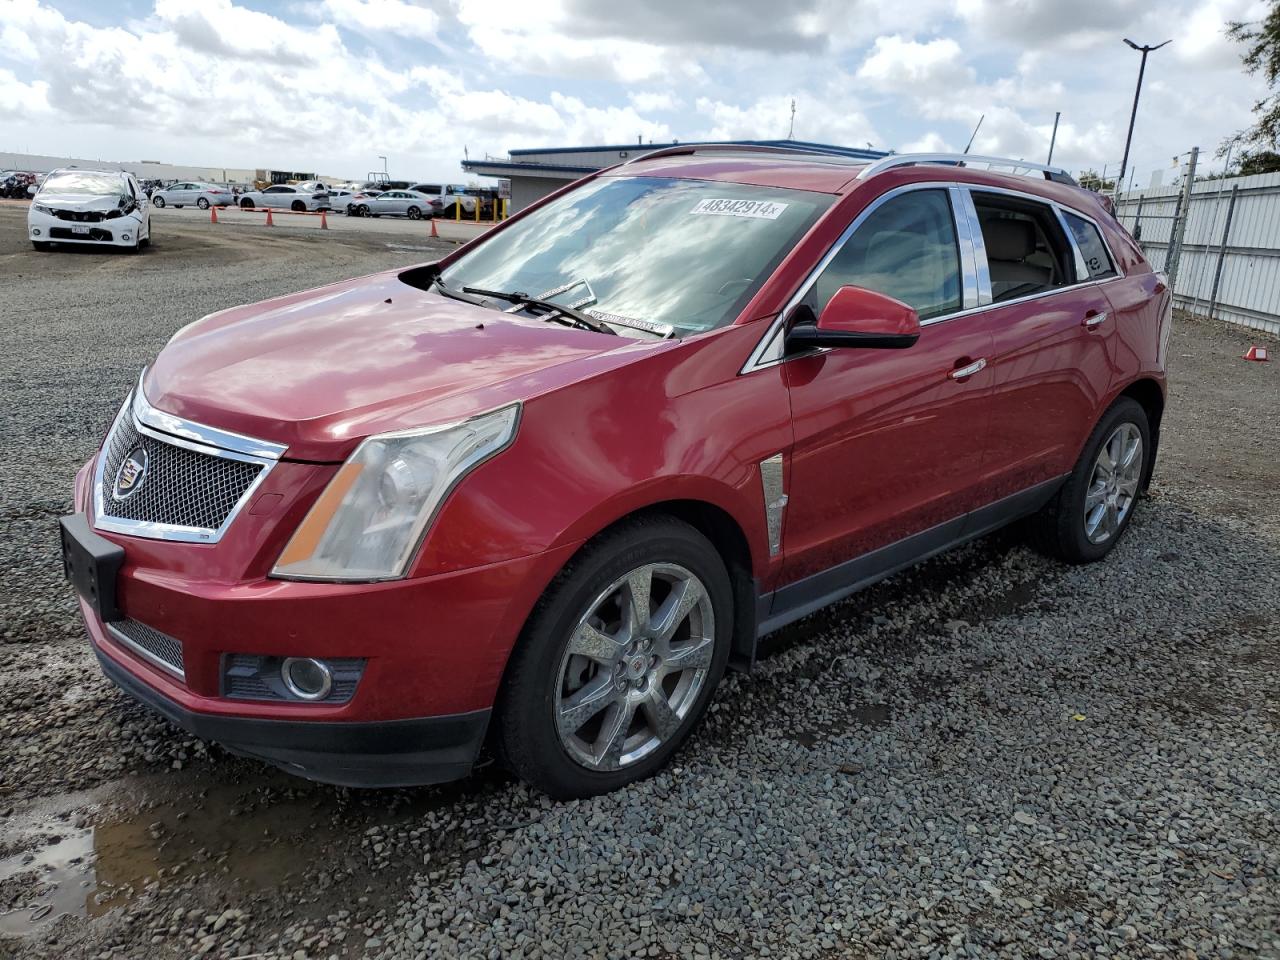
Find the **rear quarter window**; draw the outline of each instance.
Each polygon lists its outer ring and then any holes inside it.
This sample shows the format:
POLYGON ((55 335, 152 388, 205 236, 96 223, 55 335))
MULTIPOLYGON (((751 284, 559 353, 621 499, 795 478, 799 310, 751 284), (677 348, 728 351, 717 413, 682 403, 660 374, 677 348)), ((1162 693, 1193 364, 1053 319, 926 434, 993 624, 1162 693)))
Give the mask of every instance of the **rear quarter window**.
POLYGON ((1092 223, 1076 215, 1064 211, 1064 217, 1076 243, 1082 254, 1090 279, 1096 280, 1116 276, 1117 272, 1098 228, 1092 223))

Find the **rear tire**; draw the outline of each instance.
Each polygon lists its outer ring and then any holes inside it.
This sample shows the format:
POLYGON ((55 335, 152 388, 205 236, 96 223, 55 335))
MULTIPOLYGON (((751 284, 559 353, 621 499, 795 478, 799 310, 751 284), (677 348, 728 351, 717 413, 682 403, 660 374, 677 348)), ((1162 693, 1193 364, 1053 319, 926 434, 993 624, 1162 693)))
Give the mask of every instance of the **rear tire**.
POLYGON ((197 206, 202 210, 207 210, 210 205, 209 199, 202 197, 197 199, 197 206))
POLYGON ((573 799, 606 793, 654 774, 668 762, 700 720, 724 671, 728 657, 735 613, 730 579, 718 551, 699 531, 670 516, 633 519, 589 543, 553 580, 534 609, 512 655, 497 706, 495 727, 499 750, 506 765, 522 779, 555 799, 573 799), (633 596, 643 596, 642 605, 632 606, 633 596))
POLYGON ((302 201, 294 201, 291 205, 291 210, 294 212, 305 212, 307 208, 305 203, 302 201))
POLYGON ((246 199, 248 198, 240 200, 240 207, 243 209, 254 209, 255 204, 252 199, 246 199))
POLYGON ((1102 416, 1089 437, 1071 474, 1054 498, 1030 521, 1032 540, 1041 551, 1064 561, 1077 564, 1094 562, 1106 556, 1127 529, 1138 503, 1146 473, 1146 465, 1152 451, 1149 425, 1144 408, 1131 398, 1122 396, 1102 416))
POLYGON ((408 218, 412 220, 417 220, 421 219, 422 215, 421 209, 415 206, 408 207, 407 214, 408 218))

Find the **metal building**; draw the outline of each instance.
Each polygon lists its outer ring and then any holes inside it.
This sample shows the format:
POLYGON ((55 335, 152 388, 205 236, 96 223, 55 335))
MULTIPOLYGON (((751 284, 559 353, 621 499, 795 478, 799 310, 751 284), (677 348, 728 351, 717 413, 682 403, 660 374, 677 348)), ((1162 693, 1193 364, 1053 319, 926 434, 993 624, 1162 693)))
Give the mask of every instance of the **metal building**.
MULTIPOLYGON (((463 160, 462 167, 467 173, 510 180, 510 212, 515 212, 567 184, 597 170, 620 163, 652 151, 680 145, 679 140, 671 143, 539 148, 510 150, 506 159, 463 160)), ((859 159, 872 160, 884 156, 886 152, 783 139, 778 140, 692 141, 685 145, 710 142, 773 147, 792 147, 859 159)))

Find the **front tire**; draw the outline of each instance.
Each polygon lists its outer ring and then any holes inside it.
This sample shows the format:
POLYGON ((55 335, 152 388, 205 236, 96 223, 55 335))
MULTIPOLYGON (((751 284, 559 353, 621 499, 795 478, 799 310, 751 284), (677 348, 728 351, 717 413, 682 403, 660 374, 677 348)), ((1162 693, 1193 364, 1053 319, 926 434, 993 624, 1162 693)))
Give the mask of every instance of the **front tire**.
POLYGON ((255 204, 253 200, 247 198, 240 201, 240 208, 248 210, 254 209, 255 204))
POLYGON ((291 210, 294 212, 306 212, 307 208, 305 203, 301 201, 294 201, 291 205, 291 210))
POLYGON ((521 778, 556 799, 582 798, 608 792, 651 775, 665 765, 701 718, 726 667, 733 628, 733 594, 726 567, 712 544, 699 531, 672 517, 635 519, 603 535, 585 547, 550 584, 530 618, 514 652, 499 699, 496 726, 499 749, 507 765, 521 778))
POLYGON ((33 249, 38 252, 48 252, 52 246, 51 242, 47 241, 38 241, 32 240, 32 245, 33 249))
POLYGON ((1070 563, 1088 563, 1102 559, 1114 547, 1129 525, 1140 496, 1152 447, 1148 420, 1143 407, 1130 397, 1121 397, 1104 414, 1092 432, 1070 476, 1053 499, 1032 521, 1033 538, 1042 551, 1070 563))
POLYGON ((152 198, 152 204, 157 208, 164 208, 166 204, 165 198, 161 196, 157 196, 152 198))

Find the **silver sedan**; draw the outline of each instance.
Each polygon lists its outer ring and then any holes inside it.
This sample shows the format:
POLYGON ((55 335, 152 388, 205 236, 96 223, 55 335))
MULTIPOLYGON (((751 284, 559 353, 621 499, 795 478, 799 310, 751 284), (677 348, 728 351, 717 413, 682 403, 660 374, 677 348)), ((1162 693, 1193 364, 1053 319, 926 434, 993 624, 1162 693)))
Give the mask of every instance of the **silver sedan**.
POLYGON ((423 193, 405 190, 389 190, 375 197, 371 197, 360 201, 357 211, 361 216, 404 216, 410 219, 418 219, 433 216, 432 198, 423 193))
POLYGON ((151 199, 154 206, 162 208, 168 205, 176 207, 191 206, 207 209, 211 206, 227 206, 235 203, 235 198, 230 188, 202 182, 179 182, 152 192, 151 199))

